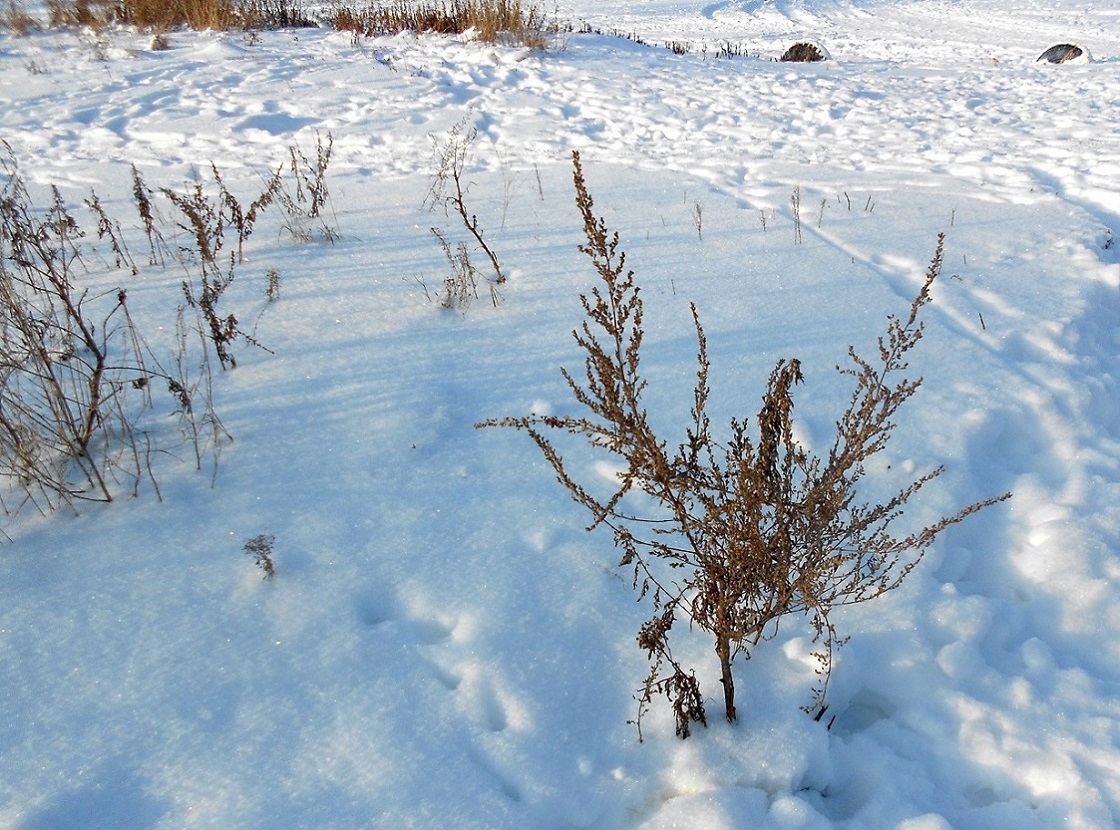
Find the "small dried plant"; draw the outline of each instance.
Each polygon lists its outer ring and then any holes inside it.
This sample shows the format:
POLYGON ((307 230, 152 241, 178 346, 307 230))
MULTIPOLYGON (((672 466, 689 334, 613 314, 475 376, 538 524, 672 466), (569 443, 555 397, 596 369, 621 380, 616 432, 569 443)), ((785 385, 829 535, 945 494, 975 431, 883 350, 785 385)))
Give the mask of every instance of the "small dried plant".
MULTIPOLYGON (((477 137, 477 130, 473 127, 465 133, 460 123, 452 129, 445 144, 437 148, 437 172, 425 201, 431 211, 440 206, 449 217, 453 211, 477 246, 483 251, 489 262, 494 276, 489 282, 491 300, 496 307, 501 298, 496 288, 507 281, 495 252, 486 240, 477 216, 468 210, 466 200, 471 184, 466 180, 466 169, 471 146, 477 137)), ((461 307, 472 297, 477 297, 478 272, 470 261, 469 250, 464 242, 453 247, 449 244, 443 231, 432 227, 432 232, 440 243, 452 269, 448 284, 453 290, 444 294, 444 299, 455 299, 450 306, 461 307)))
POLYGON ((574 182, 586 242, 582 246, 601 282, 581 299, 586 319, 572 335, 585 356, 583 373, 561 372, 583 416, 532 415, 490 420, 476 426, 513 428, 529 434, 572 498, 591 512, 591 528, 609 527, 640 598, 652 599, 653 615, 639 631, 638 643, 650 660, 650 671, 638 694, 637 728, 655 695, 664 695, 673 706, 678 736, 688 737, 692 723, 708 723, 698 678, 671 649, 671 633, 678 620, 710 633, 719 662, 725 717, 737 719, 734 666, 776 633, 779 620, 790 615, 808 618, 817 647, 818 683, 806 712, 823 714, 834 651, 845 641, 837 632, 834 609, 875 599, 901 585, 942 530, 1010 495, 975 502, 918 530, 898 535, 893 530, 910 498, 943 472, 938 467, 905 484, 884 502, 865 502, 859 495, 867 461, 886 447, 899 409, 919 388, 922 380, 904 377, 907 356, 923 337, 920 315, 942 266, 942 238, 907 317, 890 317, 875 360, 866 360, 849 347, 850 367, 839 370, 853 382, 852 396, 836 421, 836 435, 826 455, 817 456, 793 437, 794 388, 805 381, 798 359, 780 359, 771 372, 756 421, 733 419, 724 438, 717 437, 708 416, 709 364, 706 336, 694 305, 692 311, 697 338, 697 369, 690 420, 680 441, 671 443, 655 432, 642 397, 647 387, 640 363, 644 331, 641 292, 614 235, 594 213, 578 153, 574 154, 574 182), (616 487, 599 494, 580 479, 553 439, 573 435, 622 464, 616 487), (635 511, 627 495, 641 493, 649 509, 635 511))
MULTIPOLYGON (((218 310, 222 296, 234 280, 237 265, 243 261, 245 242, 252 233, 260 213, 275 201, 281 191, 282 180, 280 169, 266 179, 263 191, 245 208, 227 188, 217 167, 211 163, 211 171, 217 194, 211 195, 200 181, 184 193, 165 188, 161 192, 179 213, 178 226, 191 242, 179 248, 184 261, 194 260, 199 280, 197 284, 189 275, 180 284, 187 306, 196 311, 200 319, 199 330, 206 332, 223 369, 237 366, 232 346, 239 337, 256 344, 240 330, 235 313, 223 314, 218 310), (227 252, 227 234, 231 229, 236 232, 236 248, 227 252)), ((142 196, 144 189, 134 170, 134 193, 151 242, 150 205, 142 196)))
MULTIPOLYGON (((480 277, 470 258, 469 251, 465 243, 459 242, 453 247, 439 228, 431 227, 431 232, 440 245, 448 262, 449 272, 444 281, 443 289, 437 293, 436 299, 443 308, 452 309, 463 309, 478 298, 478 285, 480 277)), ((492 294, 493 303, 497 305, 497 294, 492 294)))
POLYGON ((272 579, 275 575, 275 566, 273 560, 273 545, 276 537, 272 534, 260 534, 247 540, 243 547, 245 553, 254 557, 254 563, 260 568, 263 573, 262 579, 272 579))
POLYGON ((339 236, 333 225, 327 223, 325 213, 329 210, 337 225, 337 219, 332 208, 326 176, 333 148, 333 137, 329 132, 325 139, 316 131, 314 160, 309 160, 297 143, 290 146, 288 168, 291 175, 292 184, 282 190, 281 200, 286 216, 286 228, 294 240, 307 243, 312 242, 317 234, 323 240, 333 244, 339 236))
POLYGON ((266 287, 266 297, 269 303, 279 299, 280 295, 281 281, 280 274, 278 270, 274 268, 269 268, 266 273, 267 284, 266 287))
POLYGON ((138 169, 133 165, 131 169, 133 184, 132 191, 138 214, 142 222, 149 247, 149 266, 166 265, 166 255, 170 252, 163 240, 159 225, 153 192, 146 185, 138 169))
POLYGON ((803 243, 801 216, 801 194, 799 186, 795 186, 791 198, 791 203, 794 225, 794 244, 799 245, 803 243))
POLYGON ((186 305, 198 313, 201 323, 199 330, 206 331, 222 367, 228 369, 237 365, 231 347, 239 333, 236 316, 232 313, 223 318, 218 311, 221 296, 233 281, 237 262, 235 252, 229 255, 228 260, 220 255, 225 242, 224 235, 227 217, 221 209, 208 199, 201 184, 196 184, 192 190, 183 194, 164 188, 163 193, 182 215, 179 227, 190 235, 195 245, 181 247, 180 251, 184 256, 195 257, 201 279, 200 288, 189 275, 180 283, 186 305))
POLYGON ((818 62, 826 60, 826 55, 817 45, 807 42, 798 42, 789 47, 779 60, 783 62, 818 62))

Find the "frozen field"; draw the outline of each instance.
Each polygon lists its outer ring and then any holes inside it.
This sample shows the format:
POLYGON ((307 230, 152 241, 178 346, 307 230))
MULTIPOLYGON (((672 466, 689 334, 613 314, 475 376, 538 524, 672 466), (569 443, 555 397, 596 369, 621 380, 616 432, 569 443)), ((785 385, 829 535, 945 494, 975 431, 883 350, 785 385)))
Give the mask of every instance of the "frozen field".
MULTIPOLYGON (((1120 113, 1120 13, 1103 0, 786 0, 704 3, 579 1, 555 12, 576 27, 543 53, 438 37, 353 38, 325 29, 240 34, 171 32, 166 51, 134 31, 0 33, 0 138, 44 207, 52 184, 75 206, 95 190, 143 260, 147 246, 132 199, 132 164, 151 187, 184 191, 216 165, 231 190, 252 195, 267 172, 329 134, 333 241, 296 242, 271 213, 261 220, 224 303, 267 350, 236 343, 237 368, 215 374, 214 402, 231 436, 213 475, 169 456, 153 461, 161 490, 42 515, 28 508, 0 522, 0 828, 469 828, 553 830, 871 828, 1009 830, 1120 825, 1120 113), (594 533, 524 434, 472 428, 482 418, 573 409, 559 366, 579 370, 580 294, 594 285, 572 192, 571 150, 579 149, 597 210, 618 233, 645 295, 650 409, 668 433, 680 434, 692 403, 696 345, 688 304, 695 301, 709 338, 715 425, 755 413, 774 361, 797 356, 808 379, 797 400, 805 442, 824 451, 849 388, 834 370, 851 345, 870 353, 889 313, 905 313, 943 231, 946 261, 912 366, 925 380, 869 484, 890 487, 896 471, 947 469, 910 507, 912 526, 1009 489, 1014 497, 946 531, 902 588, 836 617, 844 635, 822 723, 803 715, 814 682, 810 625, 790 618, 739 672, 740 720, 720 718, 718 665, 705 636, 681 642, 709 700, 710 727, 681 742, 660 698, 643 722, 643 743, 630 723, 647 662, 634 637, 645 618, 607 531, 594 533), (450 266, 429 228, 470 243, 458 218, 425 207, 442 147, 453 128, 478 129, 468 157, 468 203, 509 277, 496 308, 486 294, 460 312, 432 302, 450 266), (242 544, 272 533, 276 578, 264 581, 242 544), (832 60, 792 65, 775 59, 802 38, 822 44, 832 60), (1036 64, 1044 49, 1065 41, 1088 48, 1091 62, 1036 64), (270 268, 279 276, 279 299, 265 299, 270 268)), ((103 268, 90 276, 92 295, 126 286, 136 314, 157 329, 180 301, 181 270, 144 267, 137 277, 103 268)), ((596 459, 573 446, 571 462, 590 470, 596 459)))

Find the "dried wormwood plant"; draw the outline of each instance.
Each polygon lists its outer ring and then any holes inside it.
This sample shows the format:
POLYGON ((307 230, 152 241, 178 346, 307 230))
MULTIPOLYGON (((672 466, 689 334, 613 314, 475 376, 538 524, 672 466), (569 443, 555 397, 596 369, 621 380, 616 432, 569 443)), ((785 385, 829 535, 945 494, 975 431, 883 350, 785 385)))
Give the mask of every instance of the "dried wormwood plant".
MULTIPOLYGON (((464 134, 460 123, 450 131, 446 144, 437 148, 438 168, 425 201, 431 211, 440 205, 448 217, 453 210, 479 248, 485 253, 495 276, 489 283, 492 304, 496 307, 500 298, 497 287, 505 283, 506 278, 495 252, 485 239, 477 215, 469 212, 465 200, 471 184, 466 180, 466 169, 471 146, 477 137, 477 129, 473 127, 464 134)), ((452 269, 452 275, 445 282, 445 290, 441 303, 446 307, 464 307, 471 297, 476 297, 479 272, 471 263, 467 247, 461 242, 453 251, 441 229, 433 227, 431 231, 440 243, 452 269)))
POLYGON ((709 362, 705 334, 693 305, 698 344, 698 366, 690 424, 675 449, 652 429, 642 398, 646 383, 639 369, 644 317, 640 293, 615 235, 594 214, 578 153, 574 153, 574 181, 587 244, 581 245, 602 282, 581 298, 586 318, 573 337, 586 355, 583 380, 561 369, 571 393, 587 413, 581 417, 533 415, 484 421, 479 427, 510 427, 528 432, 574 500, 592 511, 591 528, 609 526, 641 598, 652 597, 654 615, 639 631, 638 641, 652 665, 638 696, 637 728, 655 693, 666 695, 674 708, 677 735, 688 737, 692 722, 707 723, 699 681, 673 654, 669 638, 674 623, 682 619, 712 634, 719 660, 726 718, 736 720, 734 664, 775 632, 779 619, 791 615, 807 616, 816 636, 819 681, 808 712, 823 713, 833 651, 843 643, 831 618, 834 608, 874 599, 900 585, 942 530, 1011 494, 978 501, 915 532, 897 536, 892 528, 909 499, 942 472, 942 467, 923 474, 882 502, 863 502, 858 495, 866 461, 887 446, 899 407, 919 389, 922 379, 905 379, 907 353, 920 341, 924 329, 918 318, 941 268, 942 238, 907 318, 890 317, 886 335, 878 339, 878 360, 867 361, 849 347, 850 367, 839 371, 853 379, 854 388, 826 457, 812 454, 793 439, 793 388, 804 381, 799 360, 780 360, 771 372, 756 423, 732 419, 727 439, 716 438, 707 414, 709 362), (626 463, 616 490, 605 496, 594 494, 575 478, 551 436, 572 434, 626 463), (647 515, 633 515, 623 503, 630 491, 642 492, 657 506, 647 515))

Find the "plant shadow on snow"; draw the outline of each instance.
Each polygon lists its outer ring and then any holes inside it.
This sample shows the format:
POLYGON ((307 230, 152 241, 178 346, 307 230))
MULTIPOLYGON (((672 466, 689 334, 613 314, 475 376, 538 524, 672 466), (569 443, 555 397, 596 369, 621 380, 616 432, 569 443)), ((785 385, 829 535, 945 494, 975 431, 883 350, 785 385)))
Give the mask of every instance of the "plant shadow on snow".
POLYGON ((128 828, 132 830, 144 830, 157 827, 169 806, 152 796, 138 775, 123 765, 118 769, 108 765, 97 771, 94 781, 82 787, 59 796, 36 811, 25 821, 17 825, 17 830, 57 830, 64 827, 70 830, 96 830, 109 827, 128 828))
POLYGON ((1004 633, 981 636, 987 661, 1007 671, 1022 670, 1022 660, 1006 653, 1031 630, 1044 630, 1061 667, 1080 666, 1095 673, 1116 676, 1115 661, 1101 655, 1112 647, 1085 637, 1104 609, 1098 606, 1098 592, 1110 572, 1110 552, 1117 549, 1117 532, 1098 525, 1109 508, 1107 493, 1119 470, 1108 448, 1116 446, 1118 388, 1114 370, 1116 332, 1120 329, 1117 292, 1102 282, 1086 282, 1079 315, 1061 324, 1059 336, 1042 344, 1034 333, 1017 333, 1004 338, 1004 350, 1013 358, 1020 381, 972 426, 966 452, 975 479, 1017 492, 1010 513, 986 516, 970 527, 953 528, 938 573, 941 578, 1008 606, 1005 615, 991 627, 1004 633), (1076 386, 1057 380, 1046 367, 1055 359, 1069 364, 1076 386), (1075 519, 1078 502, 1100 505, 1087 511, 1088 521, 1075 519))

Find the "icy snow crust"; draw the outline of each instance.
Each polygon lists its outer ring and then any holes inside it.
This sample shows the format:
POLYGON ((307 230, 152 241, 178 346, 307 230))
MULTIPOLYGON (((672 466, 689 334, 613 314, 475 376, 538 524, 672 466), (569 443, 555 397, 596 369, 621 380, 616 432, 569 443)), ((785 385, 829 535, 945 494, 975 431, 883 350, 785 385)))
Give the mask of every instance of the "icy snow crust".
MULTIPOLYGON (((1112 4, 1041 0, 793 0, 629 5, 608 0, 561 7, 561 18, 641 36, 650 46, 600 34, 571 34, 546 53, 410 35, 358 42, 334 32, 172 33, 168 52, 129 32, 0 35, 0 132, 39 194, 52 182, 76 205, 93 187, 143 248, 129 193, 132 162, 152 186, 184 187, 214 161, 231 187, 249 194, 293 142, 312 150, 315 131, 335 137, 329 180, 341 240, 300 245, 270 226, 253 237, 229 301, 273 354, 241 346, 238 367, 218 378, 216 401, 236 442, 223 452, 216 482, 171 458, 158 461, 163 493, 44 517, 25 512, 5 523, 0 573, 0 826, 15 828, 767 828, 1107 828, 1120 821, 1120 298, 1120 29, 1112 4), (947 532, 902 590, 838 618, 851 643, 841 652, 823 722, 805 717, 814 671, 808 626, 790 619, 740 672, 740 722, 719 719, 717 670, 702 636, 683 644, 710 700, 711 727, 679 742, 664 705, 655 705, 637 742, 633 694, 646 668, 633 636, 644 617, 607 534, 592 534, 523 435, 471 429, 483 417, 572 408, 557 367, 580 368, 570 333, 594 276, 581 257, 570 175, 571 150, 580 148, 597 209, 619 233, 645 292, 650 406, 666 434, 682 435, 696 365, 688 302, 696 301, 709 334, 716 422, 756 412, 766 375, 778 357, 798 356, 809 378, 798 405, 804 440, 821 449, 848 389, 834 370, 851 343, 870 353, 887 314, 907 309, 941 230, 947 233, 946 263, 913 370, 926 378, 871 482, 945 463, 947 475, 912 507, 914 524, 1009 488, 1015 498, 947 532), (497 310, 484 299, 460 315, 427 301, 447 269, 429 227, 460 237, 454 219, 424 209, 437 143, 462 122, 477 127, 468 202, 511 276, 497 310), (275 534, 276 579, 264 582, 241 546, 257 533, 275 534), (819 41, 834 59, 807 66, 772 61, 797 39, 819 41), (1061 41, 1085 45, 1092 63, 1039 66, 1037 55, 1061 41), (281 273, 281 299, 264 302, 266 269, 281 273), (795 246, 791 196, 800 187, 803 243, 795 246), (713 55, 728 42, 745 54, 730 61, 713 55), (691 44, 686 56, 659 47, 666 40, 691 44)), ((127 285, 138 311, 155 319, 179 301, 177 271, 127 285)), ((572 462, 590 471, 597 459, 573 449, 572 462)))

